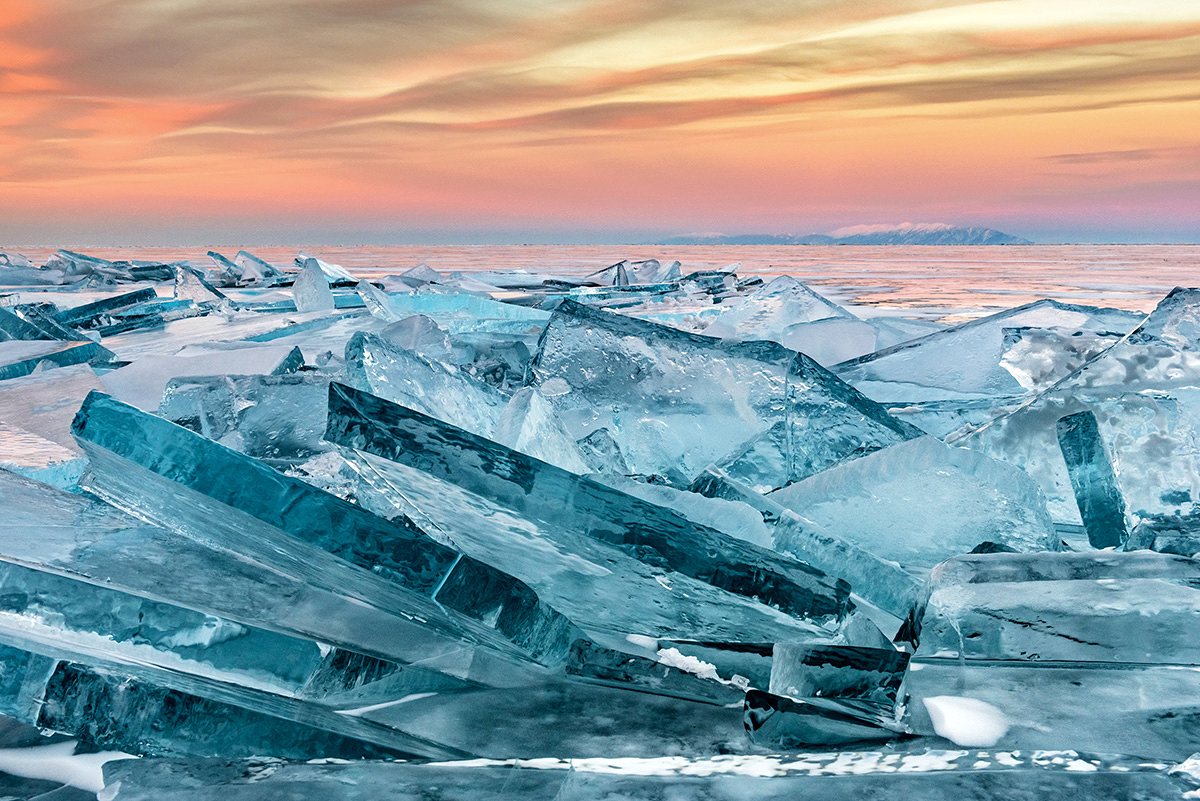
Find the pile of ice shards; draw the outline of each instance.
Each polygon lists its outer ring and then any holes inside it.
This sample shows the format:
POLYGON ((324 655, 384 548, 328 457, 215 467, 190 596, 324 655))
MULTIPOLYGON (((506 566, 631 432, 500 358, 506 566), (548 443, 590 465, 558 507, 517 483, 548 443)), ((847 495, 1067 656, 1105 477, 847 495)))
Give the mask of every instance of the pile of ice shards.
POLYGON ((370 282, 306 253, 282 269, 245 252, 204 265, 111 262, 61 250, 42 268, 12 254, 0 262, 0 600, 0 795, 22 799, 323 799, 884 798, 1183 797, 1200 789, 1200 362, 1200 290, 1174 290, 1150 315, 1042 301, 950 327, 896 317, 865 319, 789 277, 766 282, 727 269, 686 272, 678 262, 622 262, 587 276, 524 272, 441 273, 424 265, 370 282))

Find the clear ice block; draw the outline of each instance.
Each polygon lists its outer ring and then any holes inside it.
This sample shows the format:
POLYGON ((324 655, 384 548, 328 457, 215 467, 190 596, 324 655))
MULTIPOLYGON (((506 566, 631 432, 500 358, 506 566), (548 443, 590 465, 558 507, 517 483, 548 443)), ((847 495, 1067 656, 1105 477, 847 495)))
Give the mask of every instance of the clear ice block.
MULTIPOLYGON (((838 365, 833 368, 838 375, 869 397, 881 402, 910 402, 1002 396, 1027 392, 1021 381, 1005 365, 1006 330, 1023 327, 1058 327, 1078 331, 1123 334, 1137 325, 1141 315, 1120 310, 1065 304, 1050 300, 1040 300, 924 336, 838 365)), ((1070 370, 1070 362, 1058 367, 1058 378, 1070 370)))
POLYGON ((1090 544, 1095 548, 1116 547, 1123 545, 1129 536, 1124 500, 1117 482, 1108 453, 1101 438, 1096 417, 1091 411, 1082 411, 1060 418, 1056 425, 1059 443, 1070 477, 1076 500, 1090 544))
POLYGON ((334 296, 329 285, 329 278, 319 265, 315 259, 309 259, 294 282, 292 290, 297 311, 302 312, 328 311, 335 308, 334 296))
POLYGON ((1017 550, 1054 551, 1060 546, 1039 487, 1019 469, 974 452, 948 446, 929 436, 900 443, 838 466, 769 494, 769 498, 816 523, 823 530, 883 558, 914 568, 930 568, 942 560, 968 551, 983 542, 999 542, 1017 550))
POLYGON ((745 449, 759 437, 769 437, 772 447, 784 449, 774 461, 778 472, 771 483, 777 487, 836 462, 915 435, 914 429, 896 420, 809 359, 770 342, 728 343, 565 301, 556 310, 544 334, 532 366, 533 382, 555 407, 573 438, 580 439, 606 427, 634 473, 661 476, 684 487, 709 464, 745 449), (782 434, 774 438, 767 433, 776 425, 782 425, 782 434))
POLYGON ((956 442, 1019 466, 1037 481, 1048 498, 1053 518, 1068 523, 1082 522, 1066 466, 1057 447, 1057 420, 1077 412, 1090 411, 1095 415, 1099 435, 1107 448, 1132 526, 1152 515, 1189 514, 1200 495, 1196 480, 1200 470, 1195 443, 1200 434, 1200 342, 1193 322, 1200 304, 1200 289, 1174 289, 1135 330, 1049 388, 979 426, 967 426, 948 437, 956 442))
POLYGON ((490 642, 502 652, 519 652, 552 665, 561 663, 579 632, 567 619, 543 602, 523 582, 431 539, 406 521, 387 521, 328 493, 176 425, 96 392, 89 396, 74 423, 74 433, 92 462, 84 485, 112 503, 199 540, 285 565, 319 587, 349 590, 360 585, 366 597, 383 593, 421 617, 463 632, 465 639, 490 642))
POLYGON ((114 354, 106 348, 92 341, 64 342, 56 340, 11 340, 0 342, 0 381, 29 375, 40 367, 50 368, 81 364, 101 364, 114 360, 114 354))
POLYGON ((695 523, 669 509, 635 498, 611 487, 515 451, 398 404, 334 383, 330 387, 328 440, 409 466, 493 501, 545 529, 557 531, 570 538, 593 538, 648 564, 685 575, 726 591, 755 599, 787 613, 822 623, 837 620, 845 614, 848 588, 804 564, 695 523))
POLYGON ((1188 558, 1145 552, 972 555, 949 560, 932 572, 927 601, 915 609, 913 631, 917 644, 906 682, 914 731, 940 735, 971 745, 957 721, 986 721, 990 743, 1017 748, 1057 748, 1068 742, 1077 747, 1179 760, 1200 749, 1200 641, 1195 636, 1200 608, 1200 562, 1188 558))

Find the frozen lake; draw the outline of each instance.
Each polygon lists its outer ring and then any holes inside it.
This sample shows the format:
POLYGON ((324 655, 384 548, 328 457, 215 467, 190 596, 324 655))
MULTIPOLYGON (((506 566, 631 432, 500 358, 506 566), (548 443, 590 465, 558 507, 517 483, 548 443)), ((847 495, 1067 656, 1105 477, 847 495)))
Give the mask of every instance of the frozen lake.
MULTIPOLYGON (((836 301, 855 306, 875 307, 871 315, 890 314, 955 321, 1044 298, 1147 311, 1172 287, 1195 285, 1200 267, 1200 245, 1085 245, 970 247, 936 246, 670 246, 624 245, 574 246, 555 245, 457 246, 275 246, 227 245, 213 247, 230 256, 241 247, 273 263, 289 263, 299 249, 369 276, 385 275, 423 263, 441 271, 522 269, 564 274, 585 274, 625 258, 681 260, 685 272, 742 262, 741 274, 789 274, 806 281, 836 301)), ((196 266, 208 264, 205 247, 93 248, 81 245, 71 248, 106 259, 191 260, 196 266)), ((13 248, 40 264, 54 248, 13 248)))

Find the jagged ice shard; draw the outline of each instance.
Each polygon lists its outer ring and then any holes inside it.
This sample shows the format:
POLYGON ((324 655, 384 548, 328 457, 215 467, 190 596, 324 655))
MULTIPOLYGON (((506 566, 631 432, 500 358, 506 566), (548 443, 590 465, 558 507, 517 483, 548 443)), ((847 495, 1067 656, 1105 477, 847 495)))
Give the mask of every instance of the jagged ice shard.
POLYGON ((953 326, 907 315, 935 310, 838 305, 791 277, 754 276, 654 259, 544 265, 556 274, 380 265, 364 273, 303 253, 284 271, 244 251, 196 263, 107 259, 61 250, 44 264, 0 253, 0 443, 0 796, 58 801, 167 799, 782 798, 1185 798, 1200 792, 1199 495, 1196 484, 1198 290, 1176 289, 1150 314, 1040 300, 953 326))
POLYGON ((950 436, 958 443, 1020 466, 1041 485, 1056 519, 1072 523, 1082 522, 1066 464, 1057 448, 1057 420, 1087 410, 1095 415, 1098 433, 1108 453, 1132 529, 1140 520, 1157 515, 1188 515, 1200 497, 1196 443, 1200 418, 1200 345, 1195 320, 1200 311, 1200 290, 1176 288, 1134 330, 1042 392, 979 426, 965 426, 950 436))
POLYGON ((377 597, 384 588, 413 614, 437 618, 487 639, 503 652, 521 652, 552 663, 562 660, 575 635, 572 625, 518 581, 433 540, 411 526, 378 518, 347 502, 191 432, 97 393, 91 394, 76 419, 74 432, 92 461, 85 485, 109 500, 216 547, 250 553, 269 563, 286 564, 319 586, 336 587, 339 575, 363 586, 364 597, 377 597))
POLYGON ((848 589, 808 566, 693 523, 669 509, 646 502, 605 485, 489 441, 415 411, 335 383, 330 388, 330 423, 327 435, 333 442, 413 467, 499 504, 525 519, 577 536, 595 539, 648 564, 690 577, 730 592, 754 598, 781 611, 821 622, 835 621, 845 614, 848 589))
POLYGON ((625 462, 634 473, 661 476, 671 483, 686 486, 710 463, 731 461, 730 473, 753 473, 757 483, 774 488, 919 433, 911 426, 897 420, 803 355, 769 342, 725 343, 563 300, 550 319, 531 367, 535 385, 556 409, 571 433, 579 440, 604 427, 617 443, 625 462))

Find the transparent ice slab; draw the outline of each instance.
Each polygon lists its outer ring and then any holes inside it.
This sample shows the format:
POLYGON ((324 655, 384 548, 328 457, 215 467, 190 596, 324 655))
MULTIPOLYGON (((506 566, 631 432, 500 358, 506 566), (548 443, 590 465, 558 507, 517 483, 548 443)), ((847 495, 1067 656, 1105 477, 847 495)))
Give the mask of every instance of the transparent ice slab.
MULTIPOLYGON (((1050 300, 1041 300, 937 332, 837 365, 833 371, 869 397, 882 402, 911 402, 1021 394, 1027 390, 1003 363, 1006 347, 1006 329, 1025 327, 1054 327, 1089 332, 1109 332, 1121 335, 1135 327, 1141 318, 1135 313, 1112 309, 1065 304, 1050 300)), ((1068 363, 1059 367, 1058 378, 1071 368, 1068 363)))
POLYGON ((680 261, 675 261, 664 264, 657 259, 633 261, 627 259, 588 275, 587 280, 603 286, 623 286, 641 284, 659 283, 678 280, 681 278, 680 261))
POLYGON ((991 743, 1023 748, 1052 748, 1069 741, 1082 748, 1117 750, 1167 758, 1182 758, 1200 749, 1200 642, 1194 637, 1200 610, 1200 562, 1179 556, 1104 551, 1050 554, 994 554, 959 557, 938 567, 932 574, 927 602, 916 609, 914 633, 918 642, 906 683, 914 731, 953 737, 968 745, 961 732, 944 728, 959 718, 984 720, 991 743))
POLYGON ((834 698, 809 697, 800 699, 752 690, 746 694, 744 722, 748 736, 755 744, 773 751, 800 751, 841 746, 862 746, 895 739, 907 731, 890 710, 886 712, 834 698))
MULTIPOLYGON (((684 487, 709 464, 739 451, 777 424, 784 425, 784 454, 776 461, 785 472, 808 474, 845 458, 913 435, 913 431, 805 357, 769 342, 728 343, 564 301, 549 322, 532 365, 533 383, 551 401, 576 440, 607 427, 634 473, 663 476, 684 487)), ((778 487, 790 480, 787 474, 777 477, 778 487)))
POLYGON ((11 340, 0 342, 0 381, 29 375, 43 365, 43 369, 81 364, 98 364, 113 361, 113 352, 92 341, 66 342, 54 340, 11 340))
MULTIPOLYGON (((369 727, 343 724, 335 713, 318 710, 291 711, 297 704, 274 696, 242 690, 223 695, 218 685, 192 677, 168 676, 144 665, 133 670, 100 658, 77 660, 50 645, 44 654, 0 643, 0 656, 6 667, 0 686, 0 712, 50 731, 70 734, 95 747, 137 754, 202 757, 270 755, 295 759, 328 758, 361 758, 410 755, 414 752, 396 746, 413 740, 398 734, 390 735, 391 743, 379 744, 323 728, 324 724, 344 730, 364 730, 369 727), (251 699, 243 706, 230 702, 232 694, 251 699)), ((379 739, 387 738, 387 730, 381 729, 379 739)))
POLYGON ((769 691, 773 694, 795 698, 832 698, 856 701, 882 708, 895 708, 903 699, 901 687, 910 655, 894 649, 835 644, 789 643, 781 642, 774 645, 769 691))
POLYGON ((551 405, 534 387, 523 387, 515 392, 501 411, 491 436, 494 441, 511 449, 574 474, 590 473, 591 468, 579 446, 567 433, 563 424, 551 405))
POLYGON ((176 300, 190 300, 198 304, 206 304, 215 305, 221 303, 229 303, 229 299, 208 281, 199 271, 187 266, 177 265, 175 269, 173 296, 176 300))
POLYGON ((365 598, 385 597, 418 617, 463 633, 463 639, 490 643, 503 653, 521 653, 553 665, 561 662, 579 632, 567 619, 543 602, 521 581, 433 540, 404 521, 389 521, 183 428, 98 393, 91 394, 75 420, 74 433, 92 461, 85 486, 116 505, 209 544, 283 564, 317 586, 348 591, 359 586, 365 598))
POLYGON ((1124 503, 1108 453, 1101 438, 1096 417, 1091 411, 1082 411, 1059 419, 1056 426, 1060 448, 1069 473, 1076 500, 1090 544, 1095 548, 1118 547, 1124 544, 1129 535, 1124 503))
POLYGON ((237 311, 226 314, 216 314, 167 322, 161 327, 154 330, 138 330, 107 337, 103 343, 115 352, 121 360, 134 361, 150 356, 172 355, 189 345, 206 345, 218 341, 230 342, 265 337, 280 338, 285 334, 333 323, 348 312, 287 313, 283 314, 237 311))
POLYGON ((109 296, 93 302, 62 310, 57 313, 56 318, 63 325, 83 327, 96 327, 104 322, 107 317, 115 311, 157 299, 157 293, 153 287, 145 287, 133 291, 109 296))
POLYGON ((877 556, 916 568, 929 568, 948 557, 968 552, 983 542, 998 542, 1017 550, 1052 551, 1060 546, 1039 487, 1019 469, 971 451, 948 446, 929 436, 896 444, 830 469, 772 493, 768 497, 812 521, 829 534, 855 544, 877 556))
POLYGON ((70 432, 71 421, 86 395, 94 389, 103 389, 93 369, 87 365, 72 365, 3 381, 0 385, 0 421, 12 422, 31 432, 54 442, 76 453, 80 452, 70 432))
POLYGON ((405 404, 453 425, 486 436, 493 435, 508 398, 489 385, 477 380, 454 365, 446 364, 392 344, 377 335, 361 332, 354 335, 347 346, 345 356, 347 381, 353 386, 388 400, 405 404))
POLYGON ((702 334, 735 341, 758 340, 774 341, 790 349, 804 353, 823 365, 831 365, 875 351, 877 332, 875 327, 861 320, 844 308, 823 297, 804 284, 788 276, 781 276, 739 300, 726 302, 731 308, 723 311, 703 330, 702 334))
POLYGON ((88 339, 79 332, 66 327, 59 323, 54 315, 52 306, 44 307, 31 304, 19 304, 8 308, 0 308, 0 340, 48 340, 79 341, 88 339))
POLYGON ((158 410, 158 415, 250 456, 276 463, 293 464, 329 450, 331 446, 323 440, 326 421, 329 375, 309 372, 278 375, 224 375, 175 378, 168 383, 158 410))
MULTIPOLYGON (((456 629, 434 608, 428 616, 412 604, 400 611, 388 610, 389 588, 370 581, 338 591, 307 584, 293 573, 265 566, 243 555, 208 547, 127 515, 87 495, 65 492, 0 470, 0 504, 6 513, 0 524, 0 560, 84 584, 100 585, 101 591, 64 583, 47 596, 46 603, 64 605, 49 617, 58 626, 75 619, 111 626, 124 614, 143 614, 158 604, 189 609, 213 618, 193 627, 194 635, 181 631, 176 644, 192 661, 205 661, 226 670, 234 659, 219 656, 228 652, 243 660, 241 639, 227 637, 241 629, 270 632, 296 640, 319 643, 402 664, 421 663, 425 668, 474 683, 528 682, 530 671, 519 663, 516 670, 506 666, 514 661, 480 646, 470 633, 456 629), (111 600, 72 607, 76 598, 97 598, 103 595, 111 600), (105 604, 121 613, 101 614, 105 604)), ((123 637, 164 650, 162 641, 176 636, 168 629, 157 636, 148 616, 143 629, 131 624, 124 635, 110 634, 110 647, 123 637)), ((274 658, 269 651, 239 663, 247 675, 254 672, 257 660, 281 658, 282 650, 274 658)), ((35 596, 24 590, 6 601, 10 612, 35 596)), ((269 668, 277 672, 289 669, 282 662, 269 668)))
POLYGON ((216 266, 215 275, 218 285, 227 287, 265 285, 273 285, 282 281, 285 275, 281 270, 243 250, 238 252, 232 261, 216 251, 211 251, 207 254, 216 266))
POLYGON ((334 297, 329 285, 329 278, 319 265, 317 259, 308 259, 295 280, 292 289, 296 309, 300 312, 306 312, 327 311, 335 308, 334 297))
POLYGON ((0 467, 53 486, 65 489, 75 487, 85 468, 86 461, 77 450, 71 450, 27 430, 0 420, 0 467))
MULTIPOLYGON (((599 641, 619 649, 629 647, 629 637, 639 644, 646 638, 772 642, 778 639, 835 639, 836 627, 824 628, 655 565, 649 565, 598 540, 515 516, 511 510, 417 469, 363 452, 352 462, 362 480, 355 492, 364 506, 382 516, 406 515, 429 534, 522 579, 599 641)), ((723 671, 728 661, 714 656, 707 659, 723 671)))
MULTIPOLYGON (((877 555, 851 540, 825 529, 821 524, 802 516, 768 496, 764 496, 719 470, 711 468, 697 479, 692 489, 706 496, 742 502, 755 509, 769 526, 769 547, 803 561, 827 573, 849 582, 855 593, 879 609, 897 617, 905 617, 920 594, 922 580, 896 562, 877 555)), ((748 529, 730 529, 732 533, 748 529)))
POLYGON ((1106 331, 1078 330, 1069 328, 1004 328, 1005 342, 1001 365, 1027 392, 1047 389, 1064 376, 1069 374, 1125 336, 1129 329, 1114 332, 1106 331))
POLYGON ((431 293, 415 292, 388 293, 386 309, 380 311, 389 322, 419 314, 427 316, 452 333, 472 331, 491 331, 515 334, 530 333, 536 336, 550 316, 547 312, 494 300, 487 297, 464 292, 431 293))
POLYGON ((726 591, 756 599, 791 615, 825 624, 839 620, 847 612, 848 586, 831 580, 811 567, 691 521, 668 508, 649 503, 608 486, 515 451, 408 408, 334 382, 330 387, 329 427, 326 438, 338 444, 401 463, 482 496, 546 530, 559 532, 571 539, 592 538, 653 566, 685 575, 726 591))
POLYGON ((1054 519, 1069 523, 1081 522, 1066 466, 1058 449, 1056 422, 1067 415, 1090 410, 1095 416, 1099 433, 1109 453, 1132 526, 1145 516, 1189 514, 1200 495, 1195 443, 1200 436, 1195 424, 1200 418, 1200 340, 1196 337, 1194 319, 1200 306, 1200 290, 1176 289, 1169 294, 1136 330, 1046 390, 980 426, 965 427, 949 436, 955 442, 1020 466, 1039 483, 1048 498, 1054 519))

